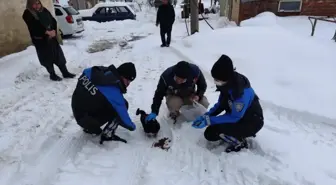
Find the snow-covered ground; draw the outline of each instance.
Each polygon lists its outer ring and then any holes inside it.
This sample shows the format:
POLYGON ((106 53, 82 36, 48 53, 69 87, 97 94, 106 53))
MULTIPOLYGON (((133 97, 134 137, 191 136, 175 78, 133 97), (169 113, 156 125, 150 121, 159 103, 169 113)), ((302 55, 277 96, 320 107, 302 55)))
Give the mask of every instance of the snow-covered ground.
MULTIPOLYGON (((236 27, 224 20, 209 20, 216 30, 212 31, 204 22, 200 22, 201 33, 185 38, 187 35, 184 20, 177 20, 173 30, 173 40, 171 48, 160 48, 159 30, 155 26, 155 12, 140 13, 138 21, 129 21, 102 23, 85 22, 86 31, 77 37, 66 40, 62 47, 68 60, 69 69, 79 75, 84 68, 94 65, 118 65, 130 61, 134 62, 138 71, 137 79, 130 85, 126 98, 130 104, 130 114, 137 126, 136 132, 129 132, 121 128, 116 132, 128 140, 127 144, 112 142, 100 146, 95 139, 84 135, 75 122, 71 115, 70 99, 76 83, 76 79, 51 82, 45 70, 39 66, 34 47, 30 47, 26 50, 0 59, 1 80, 0 85, 0 179, 1 185, 65 185, 80 184, 85 185, 106 184, 126 185, 130 184, 153 185, 169 184, 208 185, 238 185, 243 184, 254 185, 307 185, 332 185, 336 183, 336 173, 334 156, 336 152, 336 114, 332 106, 336 101, 336 91, 333 87, 335 76, 335 43, 323 35, 329 35, 334 25, 323 24, 315 37, 310 38, 309 21, 302 18, 278 18, 265 14, 244 22, 242 27, 236 27), (178 128, 163 124, 162 135, 174 138, 172 148, 168 152, 151 148, 153 140, 143 137, 139 117, 134 116, 137 107, 149 111, 152 98, 160 73, 166 68, 181 60, 187 60, 199 65, 206 76, 209 86, 206 94, 213 105, 218 97, 208 71, 217 58, 223 53, 231 56, 238 71, 247 75, 262 101, 265 114, 265 126, 251 142, 251 149, 235 153, 225 154, 223 147, 213 151, 206 150, 202 130, 193 129, 189 123, 184 123, 178 128)), ((160 117, 164 115, 165 110, 163 102, 160 117)))
MULTIPOLYGON (((294 18, 288 20, 286 27, 286 18, 281 18, 279 25, 274 14, 264 13, 256 18, 244 21, 241 27, 233 27, 220 29, 210 32, 203 32, 199 34, 185 39, 174 48, 181 51, 196 63, 203 66, 205 71, 209 71, 216 60, 221 54, 226 54, 232 57, 235 62, 238 71, 242 72, 248 76, 257 92, 263 99, 278 105, 300 111, 307 111, 311 113, 336 119, 336 112, 334 108, 336 89, 332 86, 336 77, 335 68, 336 70, 335 55, 336 43, 330 40, 333 35, 328 28, 322 34, 323 27, 316 27, 321 30, 321 34, 330 36, 328 42, 315 38, 307 38, 309 35, 309 29, 303 30, 307 25, 292 24, 294 18), (205 53, 201 55, 195 54, 201 50, 205 53)), ((308 20, 296 19, 304 23, 310 24, 308 20)), ((330 27, 335 27, 332 23, 330 27)))

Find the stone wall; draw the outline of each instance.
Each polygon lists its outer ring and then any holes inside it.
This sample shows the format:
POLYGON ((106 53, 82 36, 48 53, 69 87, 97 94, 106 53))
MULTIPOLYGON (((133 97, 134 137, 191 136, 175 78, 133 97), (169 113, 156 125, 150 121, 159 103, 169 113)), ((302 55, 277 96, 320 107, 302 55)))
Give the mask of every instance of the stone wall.
MULTIPOLYGON (((22 15, 25 9, 26 4, 26 0, 1 0, 0 3, 0 57, 13 53, 21 51, 31 44, 31 42, 26 24, 25 23, 22 18, 22 15)), ((54 15, 54 10, 52 0, 41 0, 42 4, 54 15)))

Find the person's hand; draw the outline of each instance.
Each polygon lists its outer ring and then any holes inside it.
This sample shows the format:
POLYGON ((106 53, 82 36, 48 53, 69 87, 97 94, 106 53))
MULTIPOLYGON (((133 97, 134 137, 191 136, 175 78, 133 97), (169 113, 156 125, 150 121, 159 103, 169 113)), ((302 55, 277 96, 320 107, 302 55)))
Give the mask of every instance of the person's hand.
POLYGON ((208 124, 206 120, 204 118, 204 120, 197 122, 193 122, 192 127, 199 129, 201 129, 207 126, 208 126, 208 124))
POLYGON ((205 118, 203 117, 205 116, 200 116, 196 118, 193 122, 194 123, 202 122, 205 118))
POLYGON ((196 95, 192 97, 193 102, 194 101, 197 101, 197 103, 200 99, 198 95, 196 95))
POLYGON ((50 38, 51 32, 52 31, 46 31, 45 34, 47 34, 50 38))
POLYGON ((49 37, 50 38, 56 37, 55 36, 56 34, 54 30, 50 31, 46 31, 46 33, 49 37))
POLYGON ((150 113, 146 118, 145 120, 146 122, 149 121, 156 119, 157 115, 158 114, 153 113, 150 113))
POLYGON ((195 121, 193 121, 192 127, 199 129, 201 129, 211 124, 209 123, 208 122, 206 118, 207 116, 205 115, 203 116, 198 117, 195 121))
POLYGON ((50 37, 52 37, 52 38, 56 36, 56 34, 55 30, 51 30, 53 31, 50 31, 50 37))

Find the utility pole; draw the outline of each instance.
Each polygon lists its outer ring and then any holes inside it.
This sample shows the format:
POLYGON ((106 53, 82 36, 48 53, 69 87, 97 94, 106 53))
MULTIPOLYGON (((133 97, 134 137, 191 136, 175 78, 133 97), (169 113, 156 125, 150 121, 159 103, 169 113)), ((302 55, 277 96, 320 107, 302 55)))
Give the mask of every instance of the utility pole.
POLYGON ((199 32, 199 19, 198 17, 199 13, 198 8, 198 4, 197 0, 189 0, 190 10, 190 22, 191 34, 193 34, 197 32, 199 32))
POLYGON ((225 12, 227 5, 227 1, 229 0, 219 0, 220 8, 220 15, 221 17, 226 16, 226 10, 225 12))

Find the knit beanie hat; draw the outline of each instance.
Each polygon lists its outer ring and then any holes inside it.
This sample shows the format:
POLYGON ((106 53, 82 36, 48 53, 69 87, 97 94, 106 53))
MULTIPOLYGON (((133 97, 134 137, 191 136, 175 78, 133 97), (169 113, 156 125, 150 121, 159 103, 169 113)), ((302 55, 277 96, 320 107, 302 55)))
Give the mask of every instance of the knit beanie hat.
POLYGON ((213 78, 222 81, 229 81, 233 78, 234 74, 234 69, 232 61, 227 55, 222 55, 215 63, 212 68, 211 70, 211 74, 213 78))
POLYGON ((173 73, 178 77, 185 79, 190 75, 191 69, 191 68, 188 62, 184 61, 181 61, 177 63, 173 68, 173 73))
POLYGON ((121 76, 131 81, 133 81, 136 77, 136 70, 135 65, 131 62, 126 62, 128 63, 124 63, 117 68, 117 70, 120 76, 121 76))

